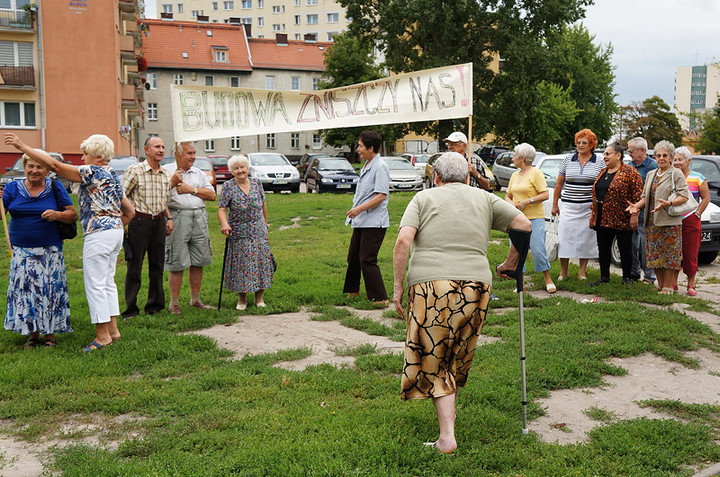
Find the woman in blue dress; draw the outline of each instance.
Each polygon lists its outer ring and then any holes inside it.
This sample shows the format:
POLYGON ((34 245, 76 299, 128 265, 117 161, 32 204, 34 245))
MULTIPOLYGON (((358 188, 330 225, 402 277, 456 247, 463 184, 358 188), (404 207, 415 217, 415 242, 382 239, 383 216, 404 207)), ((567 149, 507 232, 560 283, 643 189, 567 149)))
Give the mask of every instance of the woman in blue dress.
POLYGON ((92 135, 81 144, 83 166, 76 166, 56 161, 44 151, 33 149, 26 145, 13 133, 5 133, 5 144, 11 145, 59 175, 80 184, 78 195, 81 222, 84 234, 83 253, 83 272, 85 289, 91 321, 95 326, 96 335, 90 344, 83 349, 86 353, 103 348, 120 339, 116 318, 119 313, 118 293, 115 283, 115 274, 117 259, 123 241, 123 225, 128 223, 134 215, 134 208, 125 195, 117 175, 108 165, 114 153, 113 141, 105 135, 92 135))
POLYGON ((235 155, 228 162, 228 167, 235 179, 225 182, 218 202, 218 216, 221 226, 221 231, 227 238, 227 259, 225 265, 225 288, 238 293, 237 310, 245 310, 247 306, 246 294, 254 291, 256 307, 266 307, 263 297, 264 290, 271 287, 273 280, 272 257, 269 244, 267 222, 267 208, 263 188, 257 179, 249 177, 249 161, 245 156, 235 155))
POLYGON ((8 183, 2 192, 3 205, 10 214, 9 235, 12 248, 12 257, 10 262, 5 329, 29 336, 24 348, 34 348, 42 344, 47 347, 56 347, 55 334, 71 332, 68 290, 62 243, 56 222, 71 223, 77 221, 77 214, 65 187, 47 178, 49 171, 44 165, 24 154, 21 161, 27 178, 8 183), (40 339, 40 334, 44 335, 44 343, 40 339))

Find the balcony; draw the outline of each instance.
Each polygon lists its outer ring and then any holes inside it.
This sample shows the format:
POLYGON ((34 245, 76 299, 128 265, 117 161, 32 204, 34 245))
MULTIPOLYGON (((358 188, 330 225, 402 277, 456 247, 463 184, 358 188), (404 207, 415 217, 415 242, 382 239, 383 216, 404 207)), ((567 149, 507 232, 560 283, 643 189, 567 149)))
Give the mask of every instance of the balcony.
POLYGON ((11 87, 16 88, 34 89, 35 85, 34 67, 30 66, 19 67, 9 66, 0 66, 0 87, 11 87))
POLYGON ((23 10, 0 10, 0 29, 16 29, 30 31, 34 31, 31 12, 23 10))

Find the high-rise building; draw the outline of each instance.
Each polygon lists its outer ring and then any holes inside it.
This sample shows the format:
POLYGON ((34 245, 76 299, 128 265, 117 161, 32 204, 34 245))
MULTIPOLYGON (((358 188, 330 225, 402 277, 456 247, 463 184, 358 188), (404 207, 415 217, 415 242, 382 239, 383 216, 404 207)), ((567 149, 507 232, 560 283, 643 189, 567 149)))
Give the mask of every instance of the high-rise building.
POLYGON ((683 129, 695 129, 695 119, 691 113, 702 113, 710 110, 718 104, 718 96, 720 92, 720 64, 715 63, 706 65, 677 67, 675 83, 675 110, 679 112, 678 119, 683 129))
POLYGON ((240 23, 249 25, 252 38, 274 38, 276 33, 287 34, 290 40, 306 40, 313 38, 317 41, 332 41, 333 37, 347 28, 348 23, 344 8, 332 0, 157 0, 157 14, 162 18, 167 19, 194 21, 199 20, 214 23, 240 23))
MULTIPOLYGON (((137 153, 137 130, 141 123, 142 80, 139 73, 140 40, 138 34, 138 0, 107 0, 101 1, 75 0, 67 2, 44 0, 3 0, 0 5, 0 132, 14 131, 29 145, 60 153, 73 162, 80 163, 80 143, 91 134, 105 134, 114 141, 116 154, 128 155, 137 153)), ((15 149, 0 143, 0 167, 11 166, 19 156, 15 149)))

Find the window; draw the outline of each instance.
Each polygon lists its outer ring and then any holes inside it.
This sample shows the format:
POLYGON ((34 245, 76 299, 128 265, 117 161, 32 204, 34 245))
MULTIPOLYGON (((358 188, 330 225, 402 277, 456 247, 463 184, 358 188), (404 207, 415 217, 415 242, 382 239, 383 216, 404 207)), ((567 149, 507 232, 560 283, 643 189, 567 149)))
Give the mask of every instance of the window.
POLYGON ((258 25, 259 27, 263 27, 264 25, 264 17, 258 17, 258 25))
POLYGON ((241 148, 241 137, 239 136, 235 136, 231 138, 231 144, 230 149, 239 151, 241 148))
POLYGON ((230 86, 233 87, 239 87, 239 77, 230 77, 230 86))
POLYGON ((300 134, 298 133, 291 133, 291 149, 299 149, 300 147, 300 134))
POLYGON ((184 4, 180 3, 177 5, 177 9, 178 13, 183 13, 183 5, 184 4))
POLYGON ((214 86, 214 77, 212 76, 206 75, 205 78, 205 86, 214 86))
POLYGON ((201 15, 201 12, 198 10, 193 10, 191 13, 191 14, 193 18, 197 18, 198 15, 201 15))
POLYGON ((272 8, 272 10, 273 14, 280 13, 281 13, 281 7, 277 5, 274 5, 272 8))
POLYGON ((338 23, 339 21, 339 14, 337 13, 328 13, 327 16, 327 22, 330 23, 338 23))
POLYGON ((234 8, 234 1, 230 0, 229 1, 225 1, 223 2, 224 8, 224 10, 233 10, 234 8))
POLYGON ((33 44, 29 42, 22 42, 0 41, 0 65, 9 66, 33 66, 33 44))
POLYGON ((319 78, 316 77, 312 79, 313 86, 313 90, 318 90, 319 88, 319 78))
POLYGON ((183 74, 174 74, 173 77, 173 84, 178 85, 183 85, 184 83, 184 81, 183 74))
POLYGON ((162 5, 163 13, 173 13, 172 4, 164 4, 162 5))
POLYGON ((292 90, 296 91, 300 89, 299 82, 300 84, 300 78, 295 76, 291 77, 291 90, 292 90))
POLYGON ((147 114, 147 119, 150 120, 158 120, 158 110, 157 103, 148 103, 147 114))
POLYGON ((252 18, 250 17, 244 17, 242 18, 241 19, 241 23, 244 24, 252 25, 252 18))
POLYGON ((295 3, 294 3, 296 7, 302 6, 301 5, 301 0, 295 0, 295 3))
POLYGON ((302 35, 300 33, 296 33, 295 36, 295 40, 300 41, 302 40, 302 35))
MULTIPOLYGON (((227 51, 221 50, 215 50, 215 62, 227 62, 227 51)), ((206 84, 208 86, 212 86, 212 84, 206 84)), ((207 83, 207 79, 208 77, 206 75, 206 83, 207 83)))
POLYGON ((279 24, 273 24, 272 27, 274 32, 280 32, 281 30, 281 25, 279 24))
POLYGON ((156 73, 147 73, 147 84, 149 84, 149 89, 153 90, 158 88, 157 87, 157 77, 156 73))
POLYGON ((318 22, 318 15, 316 14, 308 14, 307 17, 307 24, 317 24, 318 22))
POLYGON ((264 8, 264 0, 258 0, 257 4, 258 8, 264 8))
POLYGON ((309 6, 318 5, 318 0, 307 0, 307 5, 309 6))
POLYGON ((322 147, 322 138, 320 134, 313 134, 313 148, 316 149, 321 149, 322 147))
POLYGON ((276 139, 275 134, 267 134, 266 137, 266 148, 270 149, 274 149, 276 146, 276 139))
POLYGON ((329 41, 333 42, 335 38, 338 34, 340 32, 334 31, 336 32, 328 32, 327 35, 327 41, 329 41))
POLYGON ((219 9, 218 4, 218 2, 212 2, 212 9, 213 11, 217 11, 219 9))
POLYGON ((295 25, 300 25, 301 23, 301 15, 294 15, 295 23, 295 25))
POLYGON ((36 127, 35 108, 35 103, 31 102, 26 103, 20 102, 0 102, 0 126, 29 127, 36 127))
POLYGON ((268 90, 274 90, 275 88, 275 77, 273 76, 266 76, 265 79, 265 89, 268 90))
POLYGON ((241 5, 242 9, 251 9, 252 7, 252 0, 242 0, 241 5))
POLYGON ((215 150, 215 141, 213 140, 206 140, 205 143, 205 151, 208 152, 214 152, 215 150))

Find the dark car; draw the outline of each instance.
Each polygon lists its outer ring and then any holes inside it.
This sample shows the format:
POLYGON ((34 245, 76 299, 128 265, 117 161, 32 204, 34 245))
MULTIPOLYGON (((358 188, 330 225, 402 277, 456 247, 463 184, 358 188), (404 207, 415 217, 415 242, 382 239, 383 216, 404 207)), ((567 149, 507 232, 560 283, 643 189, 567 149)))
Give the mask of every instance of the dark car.
POLYGON ((228 164, 229 156, 225 155, 210 155, 206 157, 212 162, 215 173, 215 177, 218 185, 219 184, 223 183, 233 177, 231 173, 228 168, 228 164))
POLYGON ((352 163, 355 162, 359 162, 359 158, 357 152, 353 151, 341 151, 337 153, 336 152, 335 157, 342 157, 352 163))
POLYGON ((493 145, 485 145, 478 149, 475 153, 488 165, 492 165, 500 154, 509 150, 508 147, 493 145))
POLYGON ((709 155, 694 155, 690 165, 690 169, 701 174, 706 178, 710 192, 711 202, 719 206, 720 206, 720 157, 709 155))
MULTIPOLYGON (((0 176, 0 188, 4 187, 7 184, 12 181, 19 180, 24 180, 26 176, 22 163, 22 157, 18 158, 13 167, 7 167, 4 175, 0 176)), ((66 189, 70 193, 72 192, 73 184, 71 181, 62 177, 58 177, 54 172, 50 172, 47 178, 58 180, 66 189)), ((50 156, 59 161, 64 163, 68 163, 60 153, 49 153, 50 156)))
POLYGON ((359 176, 350 163, 346 159, 339 157, 323 157, 316 158, 311 162, 306 175, 307 190, 317 193, 326 192, 354 192, 359 180, 359 176))
POLYGON ((296 166, 300 174, 300 177, 304 180, 308 168, 313 159, 321 157, 333 157, 329 154, 325 153, 305 153, 302 157, 296 166))

